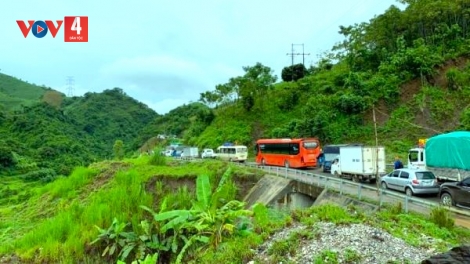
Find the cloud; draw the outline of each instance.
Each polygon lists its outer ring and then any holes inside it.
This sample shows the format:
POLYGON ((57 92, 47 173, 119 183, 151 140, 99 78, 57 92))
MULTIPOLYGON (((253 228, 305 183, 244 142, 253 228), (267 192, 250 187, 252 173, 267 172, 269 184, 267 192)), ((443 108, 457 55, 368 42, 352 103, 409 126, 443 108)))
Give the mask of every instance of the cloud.
POLYGON ((178 107, 184 104, 188 104, 191 100, 179 99, 163 99, 165 100, 157 101, 143 100, 142 102, 154 110, 159 114, 165 114, 169 112, 169 111, 178 107))
POLYGON ((207 77, 208 73, 203 71, 203 65, 199 65, 192 61, 166 55, 151 55, 153 56, 126 58, 119 59, 101 68, 100 72, 105 82, 115 82, 116 85, 126 90, 129 95, 141 98, 154 98, 157 100, 161 98, 167 98, 176 102, 175 98, 179 98, 183 101, 193 99, 195 93, 201 92, 210 88, 212 81, 207 77))
MULTIPOLYGON (((0 30, 5 41, 0 42, 0 49, 7 51, 2 54, 1 73, 11 74, 33 83, 45 84, 66 93, 66 76, 73 76, 75 80, 75 96, 88 92, 98 92, 116 87, 122 88, 125 93, 163 113, 178 106, 178 102, 185 103, 198 99, 200 93, 214 89, 216 85, 228 82, 229 78, 244 75, 243 66, 254 66, 258 62, 273 69, 279 78, 283 67, 291 65, 290 51, 292 43, 305 43, 305 52, 312 55, 304 57, 306 65, 318 60, 317 54, 328 50, 343 37, 337 33, 339 25, 348 25, 367 21, 387 8, 392 4, 396 4, 396 0, 361 0, 354 2, 343 0, 322 1, 294 0, 287 2, 260 0, 219 1, 209 0, 193 2, 178 0, 166 2, 145 0, 136 3, 122 0, 114 1, 81 2, 79 6, 69 1, 50 0, 45 4, 30 0, 17 1, 5 1, 2 10, 9 10, 1 16, 0 30), (76 14, 89 16, 89 43, 67 43, 63 41, 64 27, 60 31, 55 39, 50 36, 40 39, 30 36, 24 38, 15 21, 33 19, 57 19, 76 14)), ((302 62, 302 56, 295 56, 294 63, 302 62)), ((299 45, 294 52, 303 51, 299 45)))
POLYGON ((119 59, 110 64, 103 66, 100 72, 105 75, 110 75, 113 77, 123 77, 145 75, 161 75, 168 74, 189 76, 187 75, 197 76, 202 73, 201 69, 199 65, 191 61, 166 55, 153 55, 149 56, 145 56, 119 59))

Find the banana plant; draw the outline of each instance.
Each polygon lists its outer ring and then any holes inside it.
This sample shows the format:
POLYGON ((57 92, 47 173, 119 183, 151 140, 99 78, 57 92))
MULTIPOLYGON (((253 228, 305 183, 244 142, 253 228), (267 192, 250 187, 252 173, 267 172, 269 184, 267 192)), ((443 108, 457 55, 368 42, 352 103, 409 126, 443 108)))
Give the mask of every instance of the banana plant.
POLYGON ((172 244, 171 249, 174 253, 178 252, 176 263, 181 263, 185 253, 192 245, 198 242, 203 244, 216 246, 221 242, 224 235, 233 235, 235 227, 235 221, 242 216, 251 216, 251 211, 244 209, 245 203, 234 200, 227 201, 226 197, 230 187, 231 167, 223 175, 216 190, 212 192, 209 175, 201 175, 196 178, 196 200, 190 209, 165 211, 161 211, 157 213, 145 206, 140 207, 151 213, 156 224, 161 227, 159 232, 169 235, 172 240, 172 244), (183 244, 183 248, 179 249, 179 244, 183 244))

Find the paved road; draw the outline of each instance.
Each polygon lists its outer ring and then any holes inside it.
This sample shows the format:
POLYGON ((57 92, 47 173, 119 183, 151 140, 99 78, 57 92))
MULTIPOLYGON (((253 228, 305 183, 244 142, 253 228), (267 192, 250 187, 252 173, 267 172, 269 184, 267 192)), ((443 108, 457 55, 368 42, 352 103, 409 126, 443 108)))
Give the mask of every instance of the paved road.
MULTIPOLYGON (((388 194, 383 192, 379 196, 380 189, 374 188, 378 185, 369 183, 357 184, 347 180, 342 183, 338 181, 328 173, 324 173, 319 169, 312 169, 296 170, 286 171, 284 168, 278 167, 265 166, 264 170, 277 174, 282 177, 286 177, 314 185, 325 186, 342 191, 342 193, 353 195, 356 197, 366 198, 380 202, 381 198, 383 203, 396 204, 400 201, 404 209, 419 212, 425 214, 429 214, 432 207, 439 205, 439 200, 437 196, 414 197, 410 198, 405 195, 398 192, 390 191, 388 194), (318 175, 312 177, 311 173, 318 175)), ((470 216, 456 214, 454 213, 456 225, 470 228, 470 216)), ((248 165, 254 166, 256 164, 250 163, 246 164, 248 165)))

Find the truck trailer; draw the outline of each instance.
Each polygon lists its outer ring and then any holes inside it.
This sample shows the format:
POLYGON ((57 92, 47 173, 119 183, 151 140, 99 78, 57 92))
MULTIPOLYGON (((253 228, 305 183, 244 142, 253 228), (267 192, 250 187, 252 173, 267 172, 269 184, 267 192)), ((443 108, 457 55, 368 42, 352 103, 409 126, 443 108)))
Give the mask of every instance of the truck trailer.
POLYGON ((198 148, 196 147, 185 147, 183 150, 182 158, 187 159, 191 159, 198 158, 199 156, 198 148))
POLYGON ((339 147, 339 154, 331 166, 331 174, 332 174, 338 177, 351 179, 356 182, 363 181, 368 181, 372 183, 377 180, 377 176, 381 176, 386 174, 385 151, 384 147, 359 146, 357 145, 347 145, 339 147))
POLYGON ((423 139, 419 140, 418 147, 410 149, 408 153, 408 163, 407 165, 409 169, 423 169, 432 171, 438 180, 442 182, 447 181, 460 181, 470 176, 470 131, 453 131, 455 132, 446 133, 431 137, 426 140, 423 139))

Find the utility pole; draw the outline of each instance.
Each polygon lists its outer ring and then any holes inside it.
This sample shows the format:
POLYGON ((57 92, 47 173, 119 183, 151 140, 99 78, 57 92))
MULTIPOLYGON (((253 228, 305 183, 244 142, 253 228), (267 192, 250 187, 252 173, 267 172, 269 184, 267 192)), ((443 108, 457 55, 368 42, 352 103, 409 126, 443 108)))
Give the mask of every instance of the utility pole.
POLYGON ((375 103, 373 106, 373 114, 374 130, 375 134, 376 152, 376 180, 377 194, 380 195, 379 184, 379 160, 378 162, 379 156, 379 150, 378 141, 377 126, 375 110, 375 103))
POLYGON ((73 97, 74 87, 73 88, 74 82, 74 78, 72 76, 68 76, 66 80, 67 90, 67 96, 72 97, 73 97))
POLYGON ((293 67, 294 63, 294 56, 301 55, 302 55, 303 61, 302 59, 302 63, 305 67, 305 55, 310 55, 310 53, 305 53, 304 50, 304 44, 291 44, 291 53, 287 53, 286 55, 290 55, 291 57, 291 64, 293 67), (302 47, 302 53, 295 53, 294 50, 294 46, 299 46, 301 45, 302 47))

